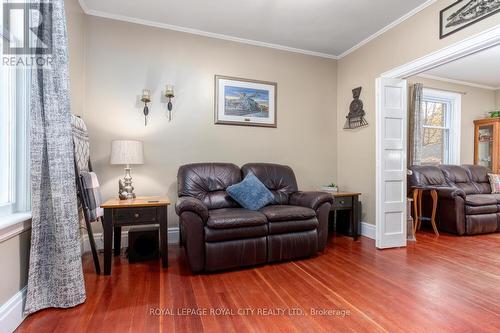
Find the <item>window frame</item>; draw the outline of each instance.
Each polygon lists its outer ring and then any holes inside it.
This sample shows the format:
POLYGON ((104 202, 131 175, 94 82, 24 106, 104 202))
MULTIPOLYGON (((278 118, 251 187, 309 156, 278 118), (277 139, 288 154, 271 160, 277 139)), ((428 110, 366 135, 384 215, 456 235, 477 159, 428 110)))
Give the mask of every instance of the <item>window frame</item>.
MULTIPOLYGON (((10 102, 7 107, 9 111, 5 116, 9 121, 11 132, 9 136, 9 150, 10 157, 8 162, 2 162, 10 164, 8 168, 9 188, 9 198, 10 202, 0 206, 0 241, 4 239, 6 233, 10 235, 17 225, 26 226, 26 221, 31 218, 31 198, 29 133, 31 77, 31 68, 27 67, 18 67, 14 68, 6 66, 0 63, 0 80, 3 80, 3 74, 5 70, 9 71, 8 83, 2 82, 2 84, 8 84, 13 89, 8 93, 10 102)), ((5 31, 0 22, 0 36, 2 43, 9 42, 14 37, 9 31, 5 31)), ((0 108, 4 108, 1 104, 0 108)))
MULTIPOLYGON (((461 130, 461 94, 453 92, 429 88, 424 87, 422 99, 424 101, 443 103, 448 106, 445 116, 445 126, 436 126, 422 125, 423 128, 440 129, 448 130, 447 149, 443 161, 444 164, 460 165, 461 130)), ((420 144, 423 146, 423 136, 420 144)))

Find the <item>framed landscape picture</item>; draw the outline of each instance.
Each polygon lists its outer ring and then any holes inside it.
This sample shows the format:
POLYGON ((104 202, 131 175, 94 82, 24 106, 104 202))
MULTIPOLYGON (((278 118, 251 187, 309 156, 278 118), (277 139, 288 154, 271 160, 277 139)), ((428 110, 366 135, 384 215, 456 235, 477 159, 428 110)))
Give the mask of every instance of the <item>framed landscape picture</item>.
POLYGON ((441 39, 484 19, 492 15, 500 12, 500 0, 459 0, 441 11, 440 14, 440 37, 441 39))
POLYGON ((246 126, 277 127, 277 83, 216 75, 215 78, 215 123, 220 124, 239 125, 246 126))

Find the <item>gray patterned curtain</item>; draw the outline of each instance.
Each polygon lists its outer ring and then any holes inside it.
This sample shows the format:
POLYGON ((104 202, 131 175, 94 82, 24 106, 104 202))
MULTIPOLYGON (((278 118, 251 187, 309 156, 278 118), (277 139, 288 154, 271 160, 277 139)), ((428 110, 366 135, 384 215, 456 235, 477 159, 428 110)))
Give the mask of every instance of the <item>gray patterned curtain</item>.
POLYGON ((51 17, 52 30, 43 26, 44 41, 48 37, 53 47, 52 52, 53 62, 50 68, 33 69, 31 109, 31 177, 32 201, 32 231, 27 297, 24 313, 29 314, 45 308, 54 307, 63 308, 72 307, 85 301, 86 297, 81 260, 79 225, 75 185, 74 164, 71 130, 71 119, 69 98, 68 50, 65 13, 63 0, 52 0, 52 8, 38 4, 44 20, 51 17))
POLYGON ((423 84, 417 83, 410 87, 409 117, 408 128, 409 126, 408 137, 408 157, 407 162, 409 167, 413 165, 420 165, 422 157, 422 147, 423 125, 424 118, 423 105, 423 84))

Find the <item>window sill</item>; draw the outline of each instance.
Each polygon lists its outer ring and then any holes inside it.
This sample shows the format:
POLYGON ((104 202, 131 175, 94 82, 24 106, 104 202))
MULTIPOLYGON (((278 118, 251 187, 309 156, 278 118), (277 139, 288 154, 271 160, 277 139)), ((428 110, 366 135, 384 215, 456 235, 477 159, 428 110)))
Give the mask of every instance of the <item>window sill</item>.
POLYGON ((0 217, 0 243, 5 241, 31 228, 31 212, 25 212, 23 213, 17 213, 9 215, 4 217, 0 217))

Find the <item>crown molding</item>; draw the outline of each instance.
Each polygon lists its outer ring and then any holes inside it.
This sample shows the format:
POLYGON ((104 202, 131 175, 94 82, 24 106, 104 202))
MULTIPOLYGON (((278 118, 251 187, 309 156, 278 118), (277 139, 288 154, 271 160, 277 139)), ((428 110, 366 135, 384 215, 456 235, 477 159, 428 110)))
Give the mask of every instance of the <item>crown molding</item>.
POLYGON ((79 0, 80 5, 85 14, 98 17, 148 26, 158 28, 176 31, 212 38, 235 42, 285 51, 295 53, 324 58, 338 60, 338 56, 331 54, 295 48, 277 44, 269 43, 248 39, 242 38, 221 34, 195 29, 172 25, 154 21, 134 18, 128 16, 112 14, 112 13, 94 10, 89 8, 86 4, 84 0, 79 0))
POLYGON ((338 56, 339 60, 365 45, 371 41, 382 35, 391 29, 402 23, 411 17, 417 14, 436 2, 438 0, 429 0, 424 3, 388 25, 383 28, 354 46, 349 49, 338 56))
POLYGON ((330 59, 338 60, 346 56, 398 25, 420 12, 438 0, 429 0, 383 28, 341 54, 337 55, 307 50, 295 48, 277 44, 269 43, 248 39, 242 38, 195 29, 172 25, 159 22, 135 18, 123 15, 114 14, 107 12, 94 10, 89 8, 84 0, 78 0, 83 12, 88 15, 115 20, 175 31, 198 35, 206 37, 224 40, 246 44, 274 49, 307 55, 330 59))
POLYGON ((428 74, 422 73, 424 74, 419 74, 416 76, 428 79, 440 81, 459 85, 467 86, 488 90, 497 90, 498 88, 496 87, 485 85, 464 81, 446 78, 444 77, 428 74))

